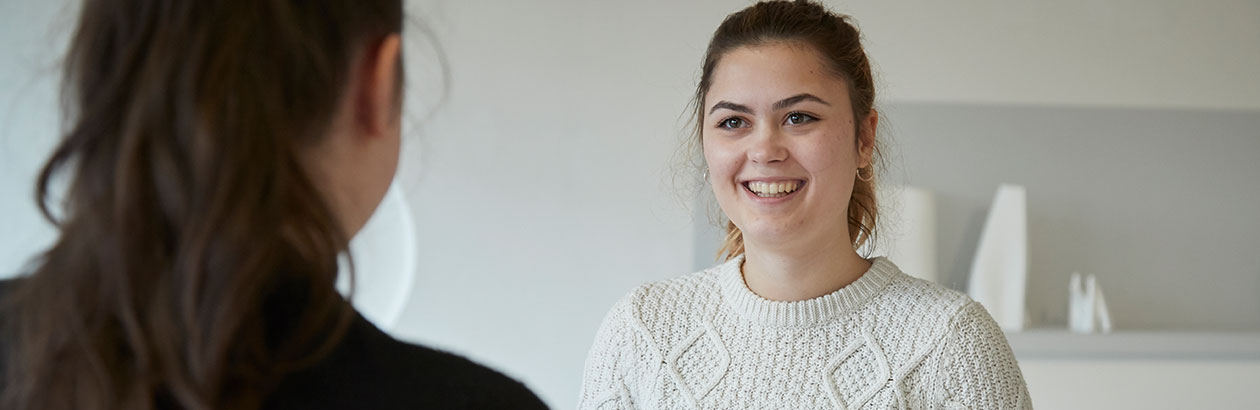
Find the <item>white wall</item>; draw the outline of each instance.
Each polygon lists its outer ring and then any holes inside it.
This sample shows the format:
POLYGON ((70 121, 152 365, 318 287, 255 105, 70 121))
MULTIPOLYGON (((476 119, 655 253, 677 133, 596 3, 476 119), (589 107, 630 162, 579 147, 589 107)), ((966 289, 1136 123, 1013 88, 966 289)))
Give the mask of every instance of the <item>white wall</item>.
MULTIPOLYGON (((687 272, 693 259, 689 213, 664 181, 683 126, 679 118, 693 85, 707 37, 725 15, 749 3, 744 1, 529 1, 423 0, 409 3, 416 15, 428 22, 449 55, 451 96, 410 142, 400 178, 414 207, 419 236, 419 275, 414 295, 395 334, 465 353, 524 380, 555 408, 573 408, 585 352, 605 309, 636 284, 687 272)), ((1117 0, 1111 1, 1011 2, 987 0, 962 2, 832 2, 834 8, 857 16, 882 79, 884 101, 981 102, 985 103, 1260 109, 1260 3, 1241 0, 1205 2, 1117 0)), ((69 25, 52 26, 57 9, 70 2, 0 0, 0 115, 0 230, 0 272, 14 271, 21 259, 49 237, 29 205, 30 179, 57 131, 53 82, 40 68, 55 63, 56 31, 69 25)), ((1088 364, 1070 371, 1056 362, 1025 365, 1040 408, 1108 408, 1108 389, 1093 389, 1081 402, 1067 401, 1079 371, 1130 379, 1150 370, 1142 365, 1088 364)), ((1222 403, 1241 403, 1245 389, 1220 389, 1214 377, 1181 378, 1186 390, 1223 393, 1222 403)), ((1209 363, 1169 368, 1174 374, 1207 375, 1217 370, 1254 377, 1256 369, 1209 363)), ((416 101, 432 101, 432 88, 415 76, 416 101)), ((408 62, 415 68, 431 60, 432 54, 410 53, 408 62)))
POLYGON ((58 79, 57 62, 65 36, 58 33, 53 23, 67 14, 60 12, 64 2, 44 1, 0 0, 0 53, 0 125, 0 216, 0 253, 0 278, 16 272, 29 256, 43 248, 53 237, 53 231, 39 215, 33 200, 34 187, 33 182, 46 155, 57 139, 57 89, 58 79))
POLYGON ((664 183, 680 126, 676 121, 686 103, 693 67, 707 29, 662 30, 658 27, 682 28, 698 18, 708 27, 722 17, 719 13, 660 13, 660 7, 633 2, 606 4, 577 1, 568 3, 453 1, 423 4, 424 16, 445 48, 451 69, 451 97, 425 126, 419 140, 417 174, 402 177, 416 211, 420 246, 419 283, 398 334, 469 354, 523 379, 556 408, 573 408, 585 354, 603 313, 617 298, 641 282, 685 273, 691 262, 691 224, 682 202, 674 197, 664 183))
POLYGON ((833 2, 837 8, 856 16, 864 31, 871 56, 883 73, 886 98, 905 101, 1240 109, 1260 109, 1260 52, 1260 3, 1248 0, 1178 1, 1174 0, 1040 1, 1015 2, 996 0, 938 2, 922 1, 896 2, 833 2))

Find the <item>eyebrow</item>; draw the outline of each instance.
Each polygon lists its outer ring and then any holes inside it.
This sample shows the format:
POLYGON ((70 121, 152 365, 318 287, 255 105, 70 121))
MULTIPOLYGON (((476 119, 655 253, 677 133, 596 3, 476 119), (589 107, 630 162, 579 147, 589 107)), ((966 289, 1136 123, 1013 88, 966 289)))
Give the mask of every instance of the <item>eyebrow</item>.
POLYGON ((710 114, 714 113, 718 109, 727 109, 739 112, 751 114, 751 109, 746 106, 726 101, 721 101, 713 105, 709 113, 710 114))
POLYGON ((806 101, 812 101, 820 103, 824 105, 830 106, 829 103, 814 95, 806 93, 802 93, 776 102, 773 106, 773 110, 778 110, 806 101))
MULTIPOLYGON (((829 103, 814 95, 807 93, 802 93, 779 101, 773 104, 772 109, 779 110, 806 101, 812 101, 820 103, 824 105, 830 106, 829 103)), ((722 108, 744 113, 753 113, 749 107, 727 101, 720 101, 714 104, 709 113, 710 115, 717 110, 722 108)))

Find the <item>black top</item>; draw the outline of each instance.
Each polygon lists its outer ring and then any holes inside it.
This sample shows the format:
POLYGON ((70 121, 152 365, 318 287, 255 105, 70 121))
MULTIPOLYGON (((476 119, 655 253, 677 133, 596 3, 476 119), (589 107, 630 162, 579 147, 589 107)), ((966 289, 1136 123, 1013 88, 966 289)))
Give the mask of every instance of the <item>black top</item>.
POLYGON ((265 403, 263 408, 279 410, 354 409, 547 409, 545 405, 522 384, 488 368, 456 355, 398 341, 381 331, 361 316, 357 316, 335 351, 314 367, 287 377, 265 403))
MULTIPOLYGON (((264 402, 262 408, 268 410, 354 410, 485 409, 522 410, 547 409, 546 405, 522 384, 502 374, 457 355, 399 341, 386 334, 356 312, 354 320, 349 326, 344 337, 333 351, 314 366, 286 376, 264 402)), ((0 280, 0 300, 16 284, 14 280, 0 280)), ((6 364, 0 359, 0 373, 6 364)))

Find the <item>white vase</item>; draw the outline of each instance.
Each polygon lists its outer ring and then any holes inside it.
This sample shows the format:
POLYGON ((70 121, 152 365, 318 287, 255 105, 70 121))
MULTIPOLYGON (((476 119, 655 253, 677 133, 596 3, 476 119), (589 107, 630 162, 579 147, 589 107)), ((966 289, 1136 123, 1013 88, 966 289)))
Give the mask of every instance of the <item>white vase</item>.
POLYGON ((928 189, 911 186, 888 186, 880 188, 879 197, 880 226, 879 239, 876 244, 868 243, 863 246, 863 254, 883 255, 893 262, 906 274, 938 283, 936 239, 936 206, 934 194, 928 189))
POLYGON ((1028 263, 1026 193, 1024 186, 1003 183, 997 191, 983 229, 972 264, 968 290, 969 295, 985 307, 1004 331, 1019 331, 1025 327, 1025 292, 1028 263))

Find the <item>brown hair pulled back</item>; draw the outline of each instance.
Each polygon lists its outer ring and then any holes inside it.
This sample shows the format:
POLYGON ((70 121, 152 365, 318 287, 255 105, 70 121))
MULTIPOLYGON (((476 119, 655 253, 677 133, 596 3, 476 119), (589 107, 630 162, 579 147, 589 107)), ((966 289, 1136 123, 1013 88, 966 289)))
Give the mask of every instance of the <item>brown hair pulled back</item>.
MULTIPOLYGON (((864 120, 873 110, 875 88, 871 68, 861 41, 860 33, 850 22, 850 17, 828 11, 824 6, 809 0, 761 2, 730 15, 721 23, 713 35, 705 54, 701 76, 693 101, 695 127, 693 137, 699 143, 704 122, 705 97, 711 87, 713 74, 723 56, 735 49, 778 42, 791 42, 805 45, 816 51, 833 75, 845 82, 849 91, 855 126, 855 135, 860 137, 866 130, 862 130, 864 120)), ((875 191, 875 166, 871 165, 858 171, 866 180, 855 178, 847 216, 851 241, 857 248, 874 238, 878 212, 875 191)), ((742 231, 728 220, 726 236, 719 252, 726 260, 744 253, 742 231)), ((876 143, 871 164, 880 163, 880 151, 876 143)))
POLYGON ((402 0, 85 0, 65 63, 63 86, 69 128, 39 177, 37 196, 42 211, 59 226, 60 236, 4 298, 3 405, 4 409, 256 409, 279 377, 316 361, 337 343, 355 313, 335 289, 338 255, 347 249, 348 236, 299 162, 299 152, 324 137, 358 53, 403 28, 402 0), (58 212, 48 205, 51 190, 65 182, 58 212))

